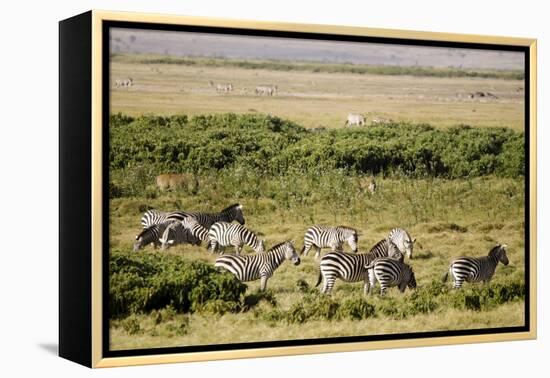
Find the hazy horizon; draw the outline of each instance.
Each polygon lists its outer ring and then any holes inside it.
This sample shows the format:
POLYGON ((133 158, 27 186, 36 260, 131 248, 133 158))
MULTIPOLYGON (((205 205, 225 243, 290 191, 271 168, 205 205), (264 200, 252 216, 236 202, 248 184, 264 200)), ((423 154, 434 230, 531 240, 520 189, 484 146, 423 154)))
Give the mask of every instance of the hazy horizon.
POLYGON ((438 47, 380 44, 360 42, 350 42, 271 37, 263 37, 219 34, 118 28, 112 28, 110 35, 110 53, 156 54, 176 56, 215 57, 234 59, 273 60, 293 60, 332 63, 343 63, 404 66, 449 67, 471 69, 524 70, 524 53, 518 52, 438 47))

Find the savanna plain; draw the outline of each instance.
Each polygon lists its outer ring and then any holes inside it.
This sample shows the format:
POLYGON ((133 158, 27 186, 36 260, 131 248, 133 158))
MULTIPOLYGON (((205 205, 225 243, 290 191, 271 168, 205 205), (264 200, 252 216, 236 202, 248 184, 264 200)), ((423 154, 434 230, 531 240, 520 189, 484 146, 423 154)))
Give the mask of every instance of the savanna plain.
MULTIPOLYGON (((525 204, 524 91, 521 73, 514 71, 376 67, 359 65, 191 58, 131 54, 111 56, 111 97, 109 177, 110 213, 110 343, 113 350, 212 344, 522 326, 525 322, 525 204), (267 248, 286 240, 294 240, 297 251, 301 250, 305 229, 314 224, 354 226, 359 232, 359 253, 365 253, 395 227, 405 228, 416 241, 412 258, 405 261, 413 267, 419 288, 401 293, 394 287, 383 297, 376 291, 368 297, 363 296, 361 283, 337 282, 330 296, 318 293, 318 263, 311 252, 297 267, 285 262, 269 280, 266 292, 259 292, 259 282, 242 283, 213 267, 215 257, 203 246, 179 245, 162 252, 149 246, 133 253, 134 238, 141 230, 140 217, 148 209, 216 212, 236 202, 242 205, 247 227, 265 239, 267 248), (490 284, 468 284, 460 291, 440 281, 453 256, 483 256, 498 243, 508 244, 509 266, 499 265, 490 284), (154 178, 161 173, 191 173, 197 180, 174 190, 160 191, 154 178), (366 126, 343 127, 348 113, 364 114, 366 126), (277 85, 277 92, 271 96, 255 93, 256 85, 277 85), (133 85, 117 87, 113 81, 131 77, 133 85), (376 191, 365 190, 364 181, 376 180, 376 191), (231 83, 232 91, 217 91, 217 85, 231 83)), ((254 253, 246 246, 243 254, 254 253)))

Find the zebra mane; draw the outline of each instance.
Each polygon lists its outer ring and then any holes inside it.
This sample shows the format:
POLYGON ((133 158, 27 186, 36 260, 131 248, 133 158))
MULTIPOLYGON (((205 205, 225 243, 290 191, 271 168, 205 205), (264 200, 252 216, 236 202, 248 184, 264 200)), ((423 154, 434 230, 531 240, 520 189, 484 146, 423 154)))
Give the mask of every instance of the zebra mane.
POLYGON ((503 246, 504 245, 498 244, 489 251, 488 256, 492 256, 496 254, 503 246))
POLYGON ((277 244, 268 250, 266 253, 268 253, 275 250, 280 247, 283 246, 283 245, 291 242, 292 241, 288 240, 277 244))
POLYGON ((347 226, 341 225, 339 226, 338 227, 338 228, 346 230, 353 231, 357 233, 357 230, 354 228, 347 226))
POLYGON ((221 213, 227 212, 237 207, 241 207, 241 205, 237 203, 235 204, 234 204, 230 206, 229 206, 221 211, 221 213))
POLYGON ((153 228, 159 226, 157 225, 153 225, 143 229, 137 236, 136 234, 135 240, 138 240, 140 238, 147 232, 153 228))

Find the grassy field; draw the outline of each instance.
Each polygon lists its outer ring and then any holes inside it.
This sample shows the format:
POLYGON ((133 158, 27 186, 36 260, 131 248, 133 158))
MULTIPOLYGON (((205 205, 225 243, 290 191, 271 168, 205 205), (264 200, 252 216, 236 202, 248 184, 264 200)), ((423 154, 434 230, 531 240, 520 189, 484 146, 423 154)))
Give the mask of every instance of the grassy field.
POLYGON ((111 64, 111 79, 133 77, 135 86, 111 90, 110 218, 111 265, 118 272, 110 277, 113 315, 110 326, 112 349, 142 348, 206 344, 518 326, 524 324, 525 268, 524 215, 523 87, 515 72, 489 71, 486 75, 427 70, 425 75, 413 70, 407 75, 397 75, 389 70, 353 72, 349 65, 291 68, 258 61, 250 66, 220 61, 169 61, 150 56, 115 55, 111 64), (215 258, 202 247, 178 246, 162 253, 149 247, 132 253, 133 238, 140 232, 140 215, 148 209, 216 212, 234 203, 242 204, 247 226, 266 240, 267 247, 292 238, 300 251, 305 230, 313 224, 348 225, 359 230, 359 252, 366 252, 394 227, 405 227, 417 241, 411 263, 419 289, 401 294, 394 288, 383 298, 376 293, 364 300, 361 283, 337 283, 331 296, 318 295, 318 263, 311 254, 297 267, 285 262, 269 281, 266 294, 258 294, 259 282, 248 283, 246 290, 211 268, 215 258), (485 255, 498 243, 508 244, 509 266, 500 265, 490 285, 467 285, 461 292, 439 282, 452 257, 485 255), (200 185, 171 192, 160 192, 153 183, 156 175, 171 172, 193 172, 200 185), (343 130, 347 112, 359 112, 393 121, 369 127, 343 130), (271 83, 280 87, 276 96, 255 96, 255 85, 271 83), (379 189, 374 193, 362 191, 361 181, 374 173, 379 189), (219 95, 209 82, 234 84, 234 92, 219 95), (197 295, 189 285, 197 283, 196 271, 210 274, 197 295), (220 287, 233 287, 235 298, 210 297, 220 287), (469 92, 490 92, 499 98, 468 98, 469 92), (322 126, 328 130, 307 130, 322 126))
POLYGON ((342 128, 349 112, 369 113, 370 120, 374 117, 414 123, 429 123, 437 127, 446 127, 458 124, 469 124, 481 127, 507 127, 523 131, 524 88, 522 80, 514 79, 467 77, 445 77, 401 75, 364 74, 348 72, 316 72, 308 70, 276 70, 265 68, 250 69, 237 66, 155 63, 154 59, 136 58, 130 55, 117 55, 111 61, 111 77, 113 82, 118 78, 132 77, 135 85, 129 88, 113 88, 111 95, 111 112, 138 115, 146 113, 167 115, 185 113, 191 115, 207 113, 271 113, 283 118, 292 120, 308 128, 317 127, 342 128), (261 83, 278 85, 279 93, 272 97, 254 95, 254 88, 261 83), (225 94, 218 94, 215 87, 208 85, 211 80, 214 84, 232 82, 235 91, 225 94), (479 91, 495 94, 499 99, 479 98, 470 99, 467 95, 479 91))
MULTIPOLYGON (((268 246, 287 239, 295 239, 297 249, 301 248, 304 230, 313 223, 354 225, 360 232, 359 251, 364 252, 396 226, 406 227, 418 241, 412 263, 420 290, 438 283, 452 257, 464 255, 483 255, 497 243, 507 243, 511 265, 499 267, 491 285, 523 284, 524 280, 523 193, 521 180, 488 177, 470 180, 414 180, 392 179, 379 180, 380 191, 372 195, 358 191, 350 209, 336 209, 322 201, 302 206, 295 204, 287 209, 275 200, 263 198, 252 200, 210 185, 194 195, 183 192, 160 195, 156 198, 122 198, 111 200, 111 249, 119 253, 132 255, 131 249, 134 235, 138 232, 140 215, 147 206, 165 209, 215 210, 234 202, 242 202, 248 226, 266 238, 268 246)), ((302 279, 312 288, 317 280, 317 263, 310 254, 298 267, 285 263, 268 283, 268 288, 276 301, 276 307, 262 301, 251 311, 224 314, 174 313, 167 317, 168 321, 156 321, 158 314, 144 313, 113 321, 111 327, 112 347, 116 349, 238 341, 251 341, 293 338, 311 338, 341 335, 372 334, 524 325, 523 299, 519 299, 497 306, 475 309, 456 308, 451 305, 453 292, 440 294, 441 304, 425 313, 410 315, 375 312, 371 318, 358 320, 330 320, 313 318, 297 323, 275 316, 274 311, 294 311, 293 306, 303 307, 304 294, 296 284, 302 279), (207 330, 219 325, 223 331, 214 335, 207 330)), ((188 246, 177 246, 167 252, 188 261, 201 260, 210 264, 216 259, 203 248, 188 246)), ((362 283, 351 284, 338 281, 331 297, 336 302, 361 297, 362 283)), ((393 288, 386 299, 374 295, 366 301, 376 306, 398 306, 413 295, 409 291, 403 296, 393 288), (392 298, 397 302, 387 304, 392 298)), ((258 281, 248 284, 247 294, 259 289, 258 281)), ((154 253, 151 247, 137 254, 154 253)), ((354 186, 352 177, 345 185, 354 186)))

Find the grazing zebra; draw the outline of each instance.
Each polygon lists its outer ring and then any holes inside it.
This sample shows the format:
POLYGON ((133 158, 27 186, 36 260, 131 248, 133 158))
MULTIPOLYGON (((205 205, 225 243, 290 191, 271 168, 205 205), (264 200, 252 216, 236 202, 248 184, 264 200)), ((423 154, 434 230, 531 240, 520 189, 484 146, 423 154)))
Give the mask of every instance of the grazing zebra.
POLYGON ((487 256, 477 257, 463 257, 455 259, 451 262, 449 269, 444 275, 442 281, 444 282, 447 280, 449 273, 452 275, 454 282, 453 288, 460 289, 464 281, 469 282, 481 282, 488 283, 494 275, 498 261, 508 266, 509 260, 506 254, 507 245, 501 245, 499 244, 491 249, 487 256))
POLYGON ((124 79, 116 79, 115 82, 115 86, 116 88, 123 87, 129 87, 133 85, 133 79, 131 78, 128 78, 124 79))
POLYGON ((229 246, 234 246, 237 255, 240 255, 243 245, 248 245, 258 253, 263 253, 265 250, 265 241, 258 239, 254 233, 239 224, 223 222, 215 222, 209 230, 209 236, 211 253, 214 253, 218 248, 218 246, 222 247, 222 255, 223 253, 223 248, 229 246))
POLYGON ((233 86, 230 82, 229 84, 217 84, 216 89, 217 92, 220 93, 226 93, 232 91, 233 91, 233 86))
MULTIPOLYGON (((374 276, 379 283, 381 288, 380 291, 381 295, 385 294, 388 287, 398 286, 400 291, 403 293, 408 286, 411 289, 415 289, 417 285, 414 273, 411 267, 403 262, 390 257, 376 258, 372 263, 365 267, 367 270, 373 270, 374 276)), ((371 291, 369 287, 369 293, 371 291)))
POLYGON ((137 251, 152 243, 155 248, 160 246, 159 238, 162 236, 165 230, 173 221, 167 221, 157 224, 155 224, 143 229, 141 233, 136 236, 135 239, 133 250, 137 251))
POLYGON ((349 113, 345 122, 344 126, 352 127, 353 126, 364 126, 366 123, 365 117, 361 114, 349 113))
POLYGON ((241 204, 234 204, 224 209, 218 213, 212 213, 192 212, 192 213, 180 211, 168 212, 163 212, 156 210, 149 210, 142 215, 141 223, 144 228, 148 227, 154 224, 157 224, 169 219, 181 221, 186 217, 190 216, 195 218, 202 226, 208 229, 215 223, 220 221, 227 222, 231 222, 235 220, 243 226, 245 222, 241 204))
POLYGON ((301 251, 301 256, 306 256, 313 245, 316 247, 316 251, 315 258, 318 259, 322 248, 330 248, 333 252, 338 251, 342 251, 342 247, 345 241, 350 246, 353 252, 357 252, 358 235, 356 230, 352 228, 344 226, 331 227, 315 225, 309 228, 306 232, 304 238, 304 245, 301 251))
POLYGON ((161 250, 164 250, 178 244, 182 244, 186 243, 194 245, 201 245, 201 240, 193 235, 191 231, 187 228, 182 225, 182 222, 176 221, 167 226, 158 241, 161 243, 161 250))
POLYGON ((380 257, 390 257, 394 259, 402 259, 403 255, 398 249, 396 245, 389 240, 385 239, 376 244, 367 254, 356 254, 340 252, 331 252, 327 254, 321 259, 320 264, 319 276, 316 285, 317 287, 323 281, 322 293, 328 294, 333 288, 336 278, 339 278, 346 282, 353 282, 364 281, 364 294, 368 293, 370 286, 374 282, 369 277, 367 266, 380 257))
POLYGON ((296 266, 300 264, 300 258, 296 252, 292 241, 286 241, 273 247, 265 253, 247 256, 229 255, 220 256, 216 259, 215 266, 223 268, 234 274, 239 280, 245 282, 261 279, 260 290, 264 291, 266 287, 267 281, 273 274, 276 269, 286 260, 290 260, 296 266))
POLYGON ((394 228, 389 234, 388 238, 398 247, 398 249, 410 259, 414 258, 413 257, 413 251, 414 243, 416 242, 416 238, 412 239, 408 232, 401 228, 394 228))
POLYGON ((255 91, 256 95, 262 95, 273 96, 278 91, 278 87, 275 85, 260 85, 255 88, 255 91))

